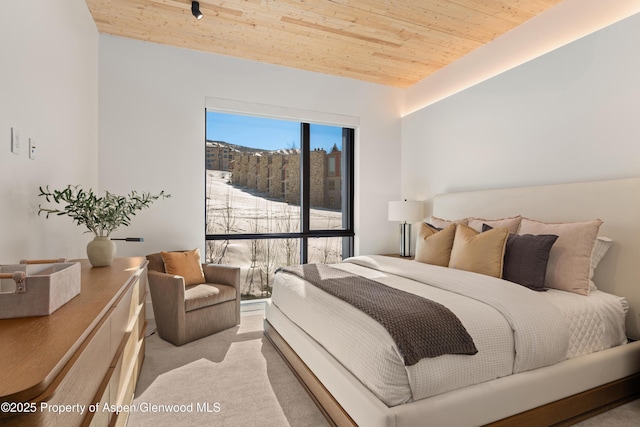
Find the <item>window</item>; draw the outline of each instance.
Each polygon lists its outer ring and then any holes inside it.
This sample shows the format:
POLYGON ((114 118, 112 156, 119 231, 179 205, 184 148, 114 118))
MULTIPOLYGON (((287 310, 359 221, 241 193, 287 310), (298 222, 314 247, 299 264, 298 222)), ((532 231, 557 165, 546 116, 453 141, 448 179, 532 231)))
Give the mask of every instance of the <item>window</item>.
POLYGON ((236 265, 240 267, 243 299, 270 297, 273 276, 277 267, 301 263, 334 263, 353 254, 353 166, 354 128, 206 111, 206 152, 217 150, 229 154, 228 162, 207 162, 206 181, 206 262, 236 265))

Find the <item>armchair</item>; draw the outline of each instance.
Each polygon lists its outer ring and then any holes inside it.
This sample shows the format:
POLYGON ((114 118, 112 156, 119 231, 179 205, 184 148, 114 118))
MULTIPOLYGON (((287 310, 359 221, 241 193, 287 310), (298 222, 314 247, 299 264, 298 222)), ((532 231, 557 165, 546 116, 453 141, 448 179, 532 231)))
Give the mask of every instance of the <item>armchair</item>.
POLYGON ((236 267, 202 264, 206 284, 185 285, 184 277, 165 273, 165 266, 161 252, 147 255, 148 265, 148 280, 158 335, 163 339, 177 346, 196 340, 234 326, 240 324, 240 269, 236 267))

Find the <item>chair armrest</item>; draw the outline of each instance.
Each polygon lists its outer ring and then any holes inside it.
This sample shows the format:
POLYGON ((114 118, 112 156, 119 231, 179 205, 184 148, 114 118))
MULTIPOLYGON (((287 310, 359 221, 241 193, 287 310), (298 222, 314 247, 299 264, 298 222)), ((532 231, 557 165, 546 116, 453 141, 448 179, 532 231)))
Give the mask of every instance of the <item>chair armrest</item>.
POLYGON ((163 293, 172 294, 176 296, 182 295, 184 300, 185 283, 183 277, 166 273, 150 270, 147 273, 150 288, 155 287, 161 290, 163 293))
POLYGON ((147 273, 149 287, 151 294, 154 311, 165 312, 176 312, 176 306, 181 306, 175 302, 179 301, 184 301, 185 293, 185 286, 183 277, 165 273, 149 270, 147 273))
POLYGON ((156 271, 148 270, 147 275, 156 325, 160 337, 176 345, 182 345, 186 326, 185 297, 185 285, 183 277, 156 271))
POLYGON ((221 284, 235 287, 240 292, 240 268, 231 266, 215 264, 203 264, 202 267, 207 283, 221 284))

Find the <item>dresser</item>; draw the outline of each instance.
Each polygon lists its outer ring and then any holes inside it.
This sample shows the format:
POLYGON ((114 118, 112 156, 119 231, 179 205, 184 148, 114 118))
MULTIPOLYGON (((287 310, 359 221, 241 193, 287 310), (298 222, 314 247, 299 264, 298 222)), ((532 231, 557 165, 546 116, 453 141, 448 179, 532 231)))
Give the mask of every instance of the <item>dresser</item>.
POLYGON ((126 424, 128 412, 114 411, 131 403, 144 356, 145 300, 147 285, 146 259, 141 257, 128 258, 116 258, 111 266, 95 268, 86 260, 81 260, 81 291, 77 296, 48 316, 0 320, 0 426, 121 426, 126 424))

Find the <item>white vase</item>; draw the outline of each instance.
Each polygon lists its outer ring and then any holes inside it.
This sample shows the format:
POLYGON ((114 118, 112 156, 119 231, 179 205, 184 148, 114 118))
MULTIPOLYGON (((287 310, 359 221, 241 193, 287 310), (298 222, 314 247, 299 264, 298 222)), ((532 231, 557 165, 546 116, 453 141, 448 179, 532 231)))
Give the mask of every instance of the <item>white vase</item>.
POLYGON ((87 244, 87 256, 92 266, 96 267, 109 266, 113 261, 116 251, 116 244, 108 237, 104 237, 96 236, 92 241, 87 244))

